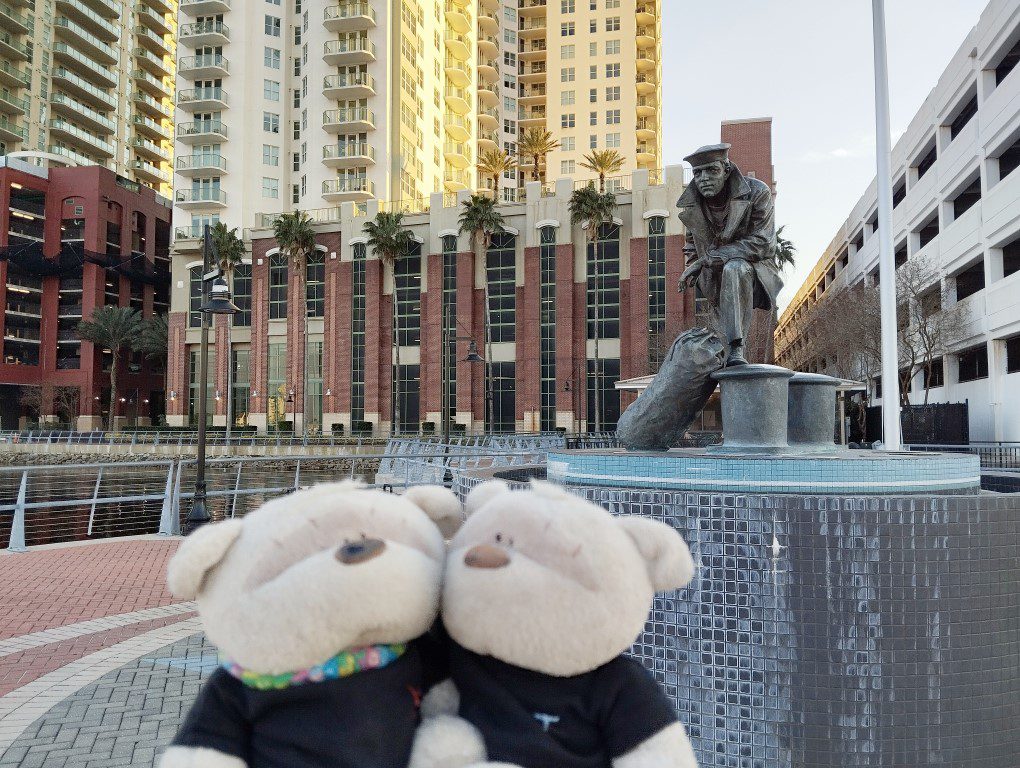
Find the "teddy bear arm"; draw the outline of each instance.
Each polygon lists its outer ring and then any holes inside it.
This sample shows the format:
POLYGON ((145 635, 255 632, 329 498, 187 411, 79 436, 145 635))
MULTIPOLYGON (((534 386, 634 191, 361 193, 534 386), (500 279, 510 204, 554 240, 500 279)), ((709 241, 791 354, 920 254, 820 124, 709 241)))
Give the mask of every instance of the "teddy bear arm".
POLYGON ((613 760, 612 764, 613 768, 697 768, 697 763, 691 746, 682 724, 678 722, 665 728, 643 742, 627 753, 613 760))
POLYGON ((484 761, 487 753, 481 733, 469 722, 457 716, 444 714, 425 719, 417 729, 408 768, 463 768, 484 761))
POLYGON ((169 747, 162 755, 159 764, 159 768, 247 768, 247 762, 235 756, 226 754, 210 748, 179 746, 174 745, 169 747))

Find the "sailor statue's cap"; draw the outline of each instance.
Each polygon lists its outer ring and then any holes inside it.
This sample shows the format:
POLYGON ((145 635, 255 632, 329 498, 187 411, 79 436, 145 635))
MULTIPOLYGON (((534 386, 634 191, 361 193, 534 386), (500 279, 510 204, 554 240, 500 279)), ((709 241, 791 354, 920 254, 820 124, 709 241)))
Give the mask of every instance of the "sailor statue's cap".
POLYGON ((720 143, 703 146, 682 159, 689 163, 694 169, 717 161, 724 162, 728 161, 728 152, 731 147, 730 143, 720 143))

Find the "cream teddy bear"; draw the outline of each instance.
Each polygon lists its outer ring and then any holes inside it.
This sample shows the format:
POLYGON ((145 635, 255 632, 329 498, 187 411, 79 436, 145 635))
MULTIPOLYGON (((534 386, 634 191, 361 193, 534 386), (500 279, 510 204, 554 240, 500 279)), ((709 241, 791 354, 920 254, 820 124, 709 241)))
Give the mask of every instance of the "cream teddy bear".
POLYGON ((210 677, 159 765, 164 768, 406 768, 422 696, 444 659, 430 651, 425 636, 437 617, 445 551, 444 534, 455 530, 463 515, 459 501, 443 487, 418 487, 398 496, 345 483, 319 485, 269 502, 244 517, 207 525, 186 538, 168 566, 168 584, 175 597, 196 600, 203 627, 224 658, 222 666, 210 677))
POLYGON ((530 490, 511 492, 503 483, 491 482, 477 487, 467 498, 468 519, 449 545, 442 601, 442 619, 450 638, 450 672, 456 691, 444 682, 426 703, 432 713, 418 731, 410 768, 513 765, 528 768, 697 768, 693 752, 672 703, 640 663, 623 655, 643 631, 655 592, 683 587, 693 578, 693 561, 681 536, 665 524, 640 517, 614 517, 605 510, 548 483, 533 482, 530 490))

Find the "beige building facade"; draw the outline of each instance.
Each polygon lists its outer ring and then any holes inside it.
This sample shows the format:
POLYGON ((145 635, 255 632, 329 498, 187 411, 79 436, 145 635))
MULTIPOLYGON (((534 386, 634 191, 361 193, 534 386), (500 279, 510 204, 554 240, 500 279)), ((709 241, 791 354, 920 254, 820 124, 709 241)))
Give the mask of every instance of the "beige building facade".
POLYGON ((0 153, 45 166, 100 165, 169 197, 172 183, 173 88, 175 61, 177 0, 37 0, 33 2, 0 3, 0 153))

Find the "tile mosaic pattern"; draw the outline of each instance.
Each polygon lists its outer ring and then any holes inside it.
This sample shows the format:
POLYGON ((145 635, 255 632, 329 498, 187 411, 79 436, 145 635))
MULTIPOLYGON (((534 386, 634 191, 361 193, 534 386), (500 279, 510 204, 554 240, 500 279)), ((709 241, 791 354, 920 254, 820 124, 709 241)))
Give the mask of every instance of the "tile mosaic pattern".
POLYGON ((772 457, 706 453, 702 450, 679 450, 666 453, 644 453, 606 450, 594 451, 550 451, 548 455, 548 478, 559 482, 612 487, 627 487, 724 492, 872 494, 932 492, 938 493, 976 490, 980 484, 980 461, 976 455, 924 453, 885 454, 866 451, 847 451, 809 456, 785 455, 772 457))
MULTIPOLYGON (((997 768, 1018 763, 1020 737, 1020 494, 923 495, 894 497, 696 493, 579 486, 573 490, 618 514, 637 514, 667 522, 685 536, 700 571, 687 589, 657 598, 648 625, 631 652, 652 669, 677 704, 702 768, 892 768, 946 765, 956 768, 997 768)), ((461 492, 481 478, 464 478, 461 492)))

